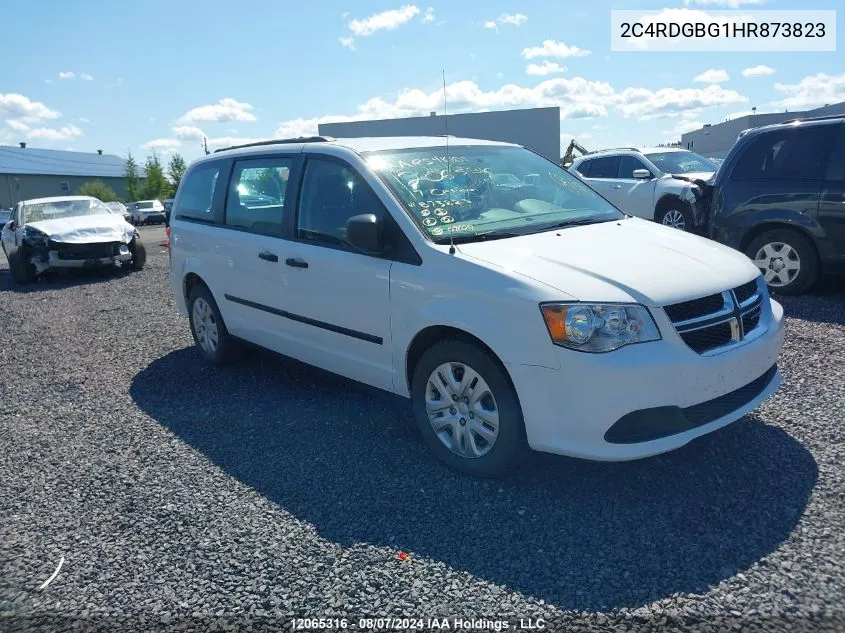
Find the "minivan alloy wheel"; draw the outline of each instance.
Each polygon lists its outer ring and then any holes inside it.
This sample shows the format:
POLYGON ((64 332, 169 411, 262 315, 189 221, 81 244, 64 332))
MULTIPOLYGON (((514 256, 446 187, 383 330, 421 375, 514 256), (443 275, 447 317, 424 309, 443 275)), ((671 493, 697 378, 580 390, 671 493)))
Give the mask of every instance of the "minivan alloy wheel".
POLYGON ((454 453, 465 458, 478 458, 484 456, 493 448, 499 433, 499 410, 491 389, 485 380, 471 367, 463 363, 452 362, 439 365, 428 378, 425 396, 425 406, 429 421, 439 440, 454 453))
POLYGON ((666 212, 662 220, 663 225, 684 231, 686 227, 685 219, 681 211, 675 209, 671 209, 666 212))
POLYGON ((219 334, 215 316, 210 306, 201 296, 194 300, 192 311, 193 322, 197 339, 202 349, 207 353, 212 355, 216 352, 219 338, 219 334))
POLYGON ((799 275, 801 268, 801 260, 798 252, 787 243, 779 242, 772 242, 764 245, 759 249, 754 258, 754 263, 761 271, 767 284, 773 287, 782 287, 791 283, 799 275))

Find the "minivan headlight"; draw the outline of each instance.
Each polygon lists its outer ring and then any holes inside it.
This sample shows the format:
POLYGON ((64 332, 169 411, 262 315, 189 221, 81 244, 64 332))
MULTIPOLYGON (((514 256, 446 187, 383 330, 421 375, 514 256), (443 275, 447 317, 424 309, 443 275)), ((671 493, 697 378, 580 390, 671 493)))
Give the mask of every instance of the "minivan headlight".
POLYGON ((595 353, 608 352, 629 344, 660 340, 660 333, 652 317, 646 308, 640 305, 613 304, 549 303, 540 306, 548 330, 553 342, 558 345, 576 350, 595 353))

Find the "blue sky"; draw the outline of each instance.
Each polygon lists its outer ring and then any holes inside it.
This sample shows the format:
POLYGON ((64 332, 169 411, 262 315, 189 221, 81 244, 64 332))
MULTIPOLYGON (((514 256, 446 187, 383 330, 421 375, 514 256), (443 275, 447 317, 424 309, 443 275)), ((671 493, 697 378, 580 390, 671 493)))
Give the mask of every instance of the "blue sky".
MULTIPOLYGON (((740 6, 749 9, 802 9, 807 0, 753 0, 571 1, 489 0, 485 2, 405 2, 392 0, 318 1, 145 0, 140 2, 6 0, 3 10, 2 62, 0 66, 0 145, 27 141, 30 146, 141 155, 154 148, 164 155, 177 150, 189 159, 199 157, 201 134, 215 147, 241 140, 315 133, 317 121, 416 115, 442 109, 441 70, 445 68, 451 112, 561 105, 562 145, 573 135, 589 148, 674 141, 684 131, 758 108, 758 112, 803 109, 845 99, 845 55, 840 34, 836 52, 790 53, 610 52, 610 9, 694 9, 740 6)), ((812 9, 837 9, 838 0, 813 0, 812 9)))

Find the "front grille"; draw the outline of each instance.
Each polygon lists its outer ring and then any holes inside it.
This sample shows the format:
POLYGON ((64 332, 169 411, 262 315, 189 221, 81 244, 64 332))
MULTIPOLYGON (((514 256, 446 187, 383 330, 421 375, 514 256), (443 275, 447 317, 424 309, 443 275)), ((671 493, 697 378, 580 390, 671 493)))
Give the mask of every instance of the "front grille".
POLYGON ((666 306, 664 309, 681 338, 691 349, 699 354, 704 354, 741 341, 752 331, 759 328, 765 296, 764 287, 757 279, 721 293, 666 306))
POLYGON ((55 249, 59 258, 66 260, 85 260, 107 258, 112 257, 117 254, 120 242, 106 242, 104 243, 70 244, 60 243, 55 244, 55 249))

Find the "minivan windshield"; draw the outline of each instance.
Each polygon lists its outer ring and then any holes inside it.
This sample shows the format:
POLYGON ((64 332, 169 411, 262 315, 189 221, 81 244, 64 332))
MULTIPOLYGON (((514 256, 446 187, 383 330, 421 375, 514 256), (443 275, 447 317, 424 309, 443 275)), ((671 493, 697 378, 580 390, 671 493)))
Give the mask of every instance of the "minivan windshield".
POLYGON ((718 165, 702 156, 690 151, 682 151, 664 152, 644 154, 650 161, 664 173, 673 174, 678 174, 704 172, 714 172, 718 170, 718 165))
POLYGON ((435 242, 468 241, 527 234, 564 226, 618 220, 626 216, 577 178, 556 164, 526 149, 519 147, 478 145, 422 148, 368 152, 364 155, 368 164, 400 200, 411 217, 435 242))
POLYGON ((27 223, 71 217, 110 214, 109 210, 100 200, 91 198, 77 199, 25 204, 22 210, 23 222, 27 223))

